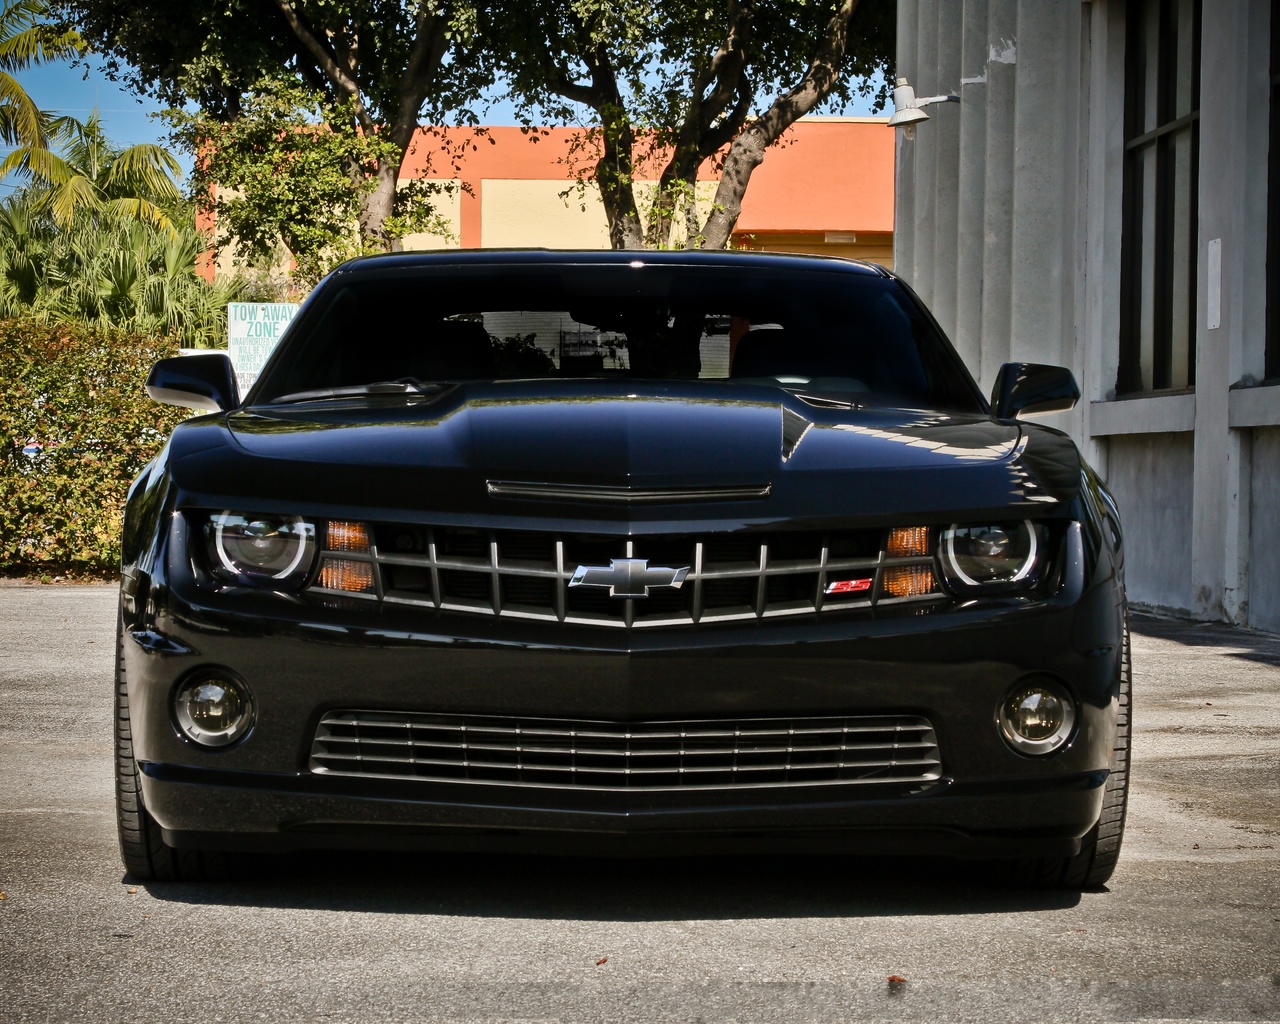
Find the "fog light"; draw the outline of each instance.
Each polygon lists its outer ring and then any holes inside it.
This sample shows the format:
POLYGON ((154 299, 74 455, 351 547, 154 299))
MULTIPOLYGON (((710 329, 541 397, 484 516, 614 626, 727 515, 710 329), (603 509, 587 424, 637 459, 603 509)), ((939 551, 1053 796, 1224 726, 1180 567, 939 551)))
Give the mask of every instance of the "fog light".
POLYGON ((253 722, 253 702, 247 686, 224 676, 198 675, 182 684, 175 692, 174 701, 175 719, 182 733, 195 742, 207 747, 222 747, 234 743, 247 733, 253 722))
POLYGON ((999 716, 1001 731, 1008 742, 1018 751, 1029 754, 1047 754, 1061 747, 1070 737, 1076 717, 1074 701, 1061 687, 1047 681, 1036 680, 1022 682, 1012 690, 1001 706, 999 716))

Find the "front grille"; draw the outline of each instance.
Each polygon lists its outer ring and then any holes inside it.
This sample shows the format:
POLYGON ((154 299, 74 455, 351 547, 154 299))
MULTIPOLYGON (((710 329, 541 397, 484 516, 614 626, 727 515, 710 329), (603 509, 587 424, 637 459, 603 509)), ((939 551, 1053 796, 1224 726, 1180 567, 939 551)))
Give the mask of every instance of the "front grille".
POLYGON ((839 784, 917 786, 940 779, 940 758, 930 721, 916 716, 894 715, 833 718, 763 719, 624 723, 582 720, 524 719, 343 710, 329 713, 321 721, 311 750, 310 771, 318 774, 479 784, 615 790, 669 790, 804 786, 839 784))
POLYGON ((460 613, 623 628, 683 625, 801 615, 908 603, 924 610, 944 597, 936 585, 904 597, 893 597, 883 586, 888 569, 916 566, 933 582, 931 556, 893 557, 886 551, 887 529, 652 536, 635 537, 413 525, 373 526, 371 550, 363 556, 341 551, 342 559, 361 559, 373 565, 374 586, 359 596, 314 585, 312 590, 460 613), (585 566, 607 571, 623 560, 643 561, 648 567, 687 571, 678 586, 658 583, 643 596, 617 596, 606 586, 574 585, 575 573, 585 566), (857 582, 857 588, 831 593, 833 584, 857 582))

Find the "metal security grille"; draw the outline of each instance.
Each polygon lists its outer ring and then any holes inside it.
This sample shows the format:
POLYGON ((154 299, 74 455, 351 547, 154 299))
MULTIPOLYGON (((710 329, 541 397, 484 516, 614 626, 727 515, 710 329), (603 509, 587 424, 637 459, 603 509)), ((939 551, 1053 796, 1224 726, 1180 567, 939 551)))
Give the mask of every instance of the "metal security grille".
POLYGON ((328 713, 321 721, 311 751, 310 770, 316 774, 562 788, 653 790, 830 785, 919 785, 939 779, 941 760, 930 721, 916 716, 645 722, 640 723, 411 714, 347 710, 328 713))
POLYGON ((789 616, 906 603, 922 606, 945 599, 932 580, 930 556, 892 557, 885 549, 887 529, 834 532, 739 533, 632 537, 403 525, 375 525, 369 554, 340 553, 340 558, 371 563, 374 587, 358 596, 316 585, 311 590, 463 613, 622 628, 684 625, 789 616), (643 560, 651 567, 687 569, 680 586, 653 586, 644 597, 613 597, 606 586, 570 586, 579 567, 606 568, 625 559, 643 560), (889 592, 894 573, 921 566, 926 586, 899 598, 889 592))

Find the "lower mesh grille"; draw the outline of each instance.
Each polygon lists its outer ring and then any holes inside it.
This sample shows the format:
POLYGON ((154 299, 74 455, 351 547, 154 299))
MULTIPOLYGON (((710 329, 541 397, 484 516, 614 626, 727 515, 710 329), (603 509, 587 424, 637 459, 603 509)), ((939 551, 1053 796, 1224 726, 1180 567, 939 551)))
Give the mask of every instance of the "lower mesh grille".
POLYGON ((913 716, 643 722, 634 723, 349 711, 334 711, 322 718, 313 745, 309 769, 316 774, 562 788, 656 790, 852 784, 921 784, 941 777, 935 733, 927 719, 913 716))

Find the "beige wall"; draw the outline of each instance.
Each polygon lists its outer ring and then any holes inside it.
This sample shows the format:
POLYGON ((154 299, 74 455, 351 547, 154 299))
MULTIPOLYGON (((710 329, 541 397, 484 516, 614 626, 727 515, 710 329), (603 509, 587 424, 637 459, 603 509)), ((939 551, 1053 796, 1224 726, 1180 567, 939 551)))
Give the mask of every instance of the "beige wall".
MULTIPOLYGON (((462 194, 459 181, 453 179, 425 179, 448 189, 431 197, 435 212, 443 221, 441 233, 427 232, 412 233, 404 237, 402 245, 405 250, 417 250, 459 247, 461 235, 461 208, 462 194)), ((410 179, 400 179, 397 187, 403 187, 410 179)))
MULTIPOLYGON (((537 179, 483 179, 477 186, 481 211, 481 244, 486 247, 530 247, 607 249, 609 245, 607 222, 598 187, 593 183, 578 184, 570 181, 537 179)), ((455 189, 447 209, 442 201, 440 209, 452 226, 452 237, 422 234, 406 237, 405 249, 456 247, 461 233, 461 195, 455 189)), ((700 218, 705 219, 712 207, 716 182, 700 182, 698 186, 698 210, 700 218)), ((635 195, 643 215, 647 211, 656 190, 656 182, 636 182, 635 195)), ((673 236, 673 244, 679 244, 685 237, 682 220, 673 236)))
POLYGON ((743 243, 749 248, 763 251, 799 253, 842 257, 863 260, 879 264, 889 269, 893 269, 893 236, 889 233, 857 233, 851 237, 848 233, 827 232, 793 233, 766 233, 762 232, 741 236, 743 243))
POLYGON ((532 247, 600 249, 609 247, 607 228, 598 192, 594 185, 587 185, 580 191, 573 182, 550 180, 517 180, 485 179, 480 183, 481 223, 481 244, 485 247, 532 247))

